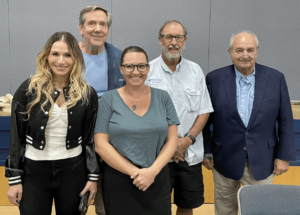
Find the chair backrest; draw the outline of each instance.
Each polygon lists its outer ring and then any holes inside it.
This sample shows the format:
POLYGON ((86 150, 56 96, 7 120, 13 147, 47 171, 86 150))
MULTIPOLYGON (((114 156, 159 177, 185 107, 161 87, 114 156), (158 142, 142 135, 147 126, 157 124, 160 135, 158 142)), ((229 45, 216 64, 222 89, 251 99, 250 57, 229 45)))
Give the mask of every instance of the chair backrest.
POLYGON ((256 185, 244 186, 239 189, 238 194, 238 199, 239 211, 240 215, 300 215, 300 186, 290 185, 256 185))

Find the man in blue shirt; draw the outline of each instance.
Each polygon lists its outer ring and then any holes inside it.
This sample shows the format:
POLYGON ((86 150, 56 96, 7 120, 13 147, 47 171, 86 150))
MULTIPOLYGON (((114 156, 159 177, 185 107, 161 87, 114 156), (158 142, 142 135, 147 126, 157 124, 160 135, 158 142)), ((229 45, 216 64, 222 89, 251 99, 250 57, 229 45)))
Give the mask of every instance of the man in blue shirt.
MULTIPOLYGON (((110 13, 102 7, 95 5, 86 6, 80 13, 79 22, 79 31, 82 36, 82 40, 79 44, 83 54, 86 68, 86 79, 91 86, 96 90, 99 100, 106 91, 118 88, 124 86, 124 79, 119 69, 120 60, 122 52, 111 44, 107 43, 106 40, 109 33, 109 28, 112 22, 112 17, 110 13)), ((95 202, 96 214, 100 215, 104 215, 105 213, 102 196, 101 187, 101 175, 98 184, 98 191, 95 198, 95 202)))
POLYGON ((256 63, 257 56, 258 52, 259 42, 256 35, 249 31, 245 31, 231 37, 228 49, 233 65, 221 68, 209 73, 206 78, 207 87, 210 95, 214 110, 210 117, 203 131, 204 141, 204 158, 203 163, 207 169, 213 170, 215 189, 215 214, 220 215, 235 215, 238 213, 237 192, 241 184, 245 185, 264 184, 272 184, 275 175, 280 175, 288 171, 289 165, 289 160, 296 160, 295 140, 293 126, 293 119, 288 91, 284 76, 283 74, 276 70, 256 63), (210 124, 213 124, 213 133, 210 132, 210 124), (276 131, 276 121, 278 124, 278 134, 276 131))

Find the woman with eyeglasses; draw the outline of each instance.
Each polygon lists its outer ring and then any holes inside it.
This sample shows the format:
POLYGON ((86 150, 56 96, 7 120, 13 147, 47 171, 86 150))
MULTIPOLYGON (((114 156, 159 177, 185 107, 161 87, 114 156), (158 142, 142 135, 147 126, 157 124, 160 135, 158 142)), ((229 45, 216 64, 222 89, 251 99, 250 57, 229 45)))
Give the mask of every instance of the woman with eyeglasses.
POLYGON ((132 214, 144 214, 166 215, 171 214, 171 191, 169 177, 169 172, 167 164, 175 151, 177 140, 177 126, 179 122, 174 106, 167 92, 144 85, 149 71, 148 57, 145 51, 141 47, 132 46, 125 49, 121 57, 121 61, 120 70, 124 77, 126 84, 124 87, 114 90, 106 92, 101 98, 99 102, 99 107, 94 136, 95 141, 96 151, 105 162, 103 169, 103 179, 102 184, 105 209, 107 215, 132 214))
POLYGON ((90 190, 89 203, 94 197, 97 190, 97 183, 99 172, 93 140, 93 134, 98 105, 98 97, 96 91, 84 80, 85 68, 83 57, 76 38, 68 32, 57 32, 50 37, 36 59, 37 67, 36 74, 27 80, 23 82, 13 97, 10 136, 10 155, 6 162, 6 175, 9 179, 9 188, 7 192, 10 203, 19 206, 21 215, 50 215, 54 199, 56 215, 64 215, 68 214, 77 215, 81 214, 79 210, 80 196, 90 190))

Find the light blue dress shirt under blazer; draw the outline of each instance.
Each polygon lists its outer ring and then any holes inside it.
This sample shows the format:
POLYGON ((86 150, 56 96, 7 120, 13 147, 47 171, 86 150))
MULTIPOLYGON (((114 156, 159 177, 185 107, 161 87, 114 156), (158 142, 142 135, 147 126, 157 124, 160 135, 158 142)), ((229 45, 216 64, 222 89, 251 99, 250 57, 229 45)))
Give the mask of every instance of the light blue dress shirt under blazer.
POLYGON ((237 102, 237 106, 238 112, 245 126, 247 127, 251 114, 253 106, 255 87, 255 69, 254 67, 254 72, 250 75, 246 77, 239 72, 235 66, 236 82, 237 102))

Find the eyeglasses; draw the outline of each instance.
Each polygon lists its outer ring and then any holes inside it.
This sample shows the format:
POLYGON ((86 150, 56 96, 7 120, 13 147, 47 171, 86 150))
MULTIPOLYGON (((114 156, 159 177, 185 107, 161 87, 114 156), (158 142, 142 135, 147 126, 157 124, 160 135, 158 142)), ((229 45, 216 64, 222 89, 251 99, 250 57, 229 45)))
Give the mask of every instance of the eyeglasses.
POLYGON ((233 51, 232 49, 232 52, 233 54, 238 56, 240 57, 246 55, 251 56, 249 57, 253 57, 258 54, 257 53, 255 50, 246 50, 246 54, 244 51, 245 50, 237 50, 233 51))
POLYGON ((163 37, 165 41, 170 42, 173 40, 174 37, 176 41, 179 42, 183 42, 185 38, 185 36, 183 35, 178 35, 174 36, 169 34, 167 35, 162 35, 162 37, 163 37))
POLYGON ((134 71, 135 67, 137 67, 137 70, 140 72, 145 72, 147 69, 149 65, 150 64, 145 64, 141 63, 137 65, 129 64, 122 65, 121 64, 122 68, 123 66, 126 72, 131 73, 134 71))

